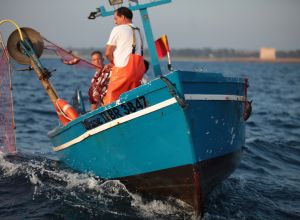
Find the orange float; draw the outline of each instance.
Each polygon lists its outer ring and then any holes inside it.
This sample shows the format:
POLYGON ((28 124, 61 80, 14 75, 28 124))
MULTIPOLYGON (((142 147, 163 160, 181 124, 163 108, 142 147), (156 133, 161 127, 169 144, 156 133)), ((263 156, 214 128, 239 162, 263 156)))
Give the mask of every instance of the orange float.
POLYGON ((75 119, 79 116, 75 109, 70 105, 69 106, 68 102, 63 99, 57 99, 56 102, 56 111, 58 115, 59 119, 63 125, 65 125, 71 121, 75 119))

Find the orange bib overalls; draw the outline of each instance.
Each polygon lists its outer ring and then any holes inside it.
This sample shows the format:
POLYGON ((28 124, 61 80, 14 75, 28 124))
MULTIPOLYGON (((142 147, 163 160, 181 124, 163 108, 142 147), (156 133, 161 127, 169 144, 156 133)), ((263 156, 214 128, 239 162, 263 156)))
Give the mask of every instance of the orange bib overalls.
POLYGON ((143 54, 143 48, 142 37, 141 40, 141 55, 135 54, 136 46, 136 42, 135 29, 140 30, 131 26, 133 33, 133 37, 132 52, 129 56, 129 60, 127 65, 123 67, 113 67, 112 72, 106 94, 103 100, 105 106, 106 105, 119 99, 120 95, 125 92, 135 88, 141 85, 141 81, 146 70, 145 68, 143 54))

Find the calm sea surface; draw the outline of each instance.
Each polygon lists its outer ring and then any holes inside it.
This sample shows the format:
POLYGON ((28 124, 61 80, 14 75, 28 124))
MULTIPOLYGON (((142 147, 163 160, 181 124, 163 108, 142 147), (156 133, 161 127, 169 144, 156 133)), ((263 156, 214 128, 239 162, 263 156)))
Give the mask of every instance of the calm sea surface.
MULTIPOLYGON (((58 123, 56 114, 46 94, 43 90, 34 72, 14 72, 13 79, 14 91, 13 89, 14 100, 18 155, 6 157, 0 156, 0 219, 157 219, 192 219, 191 211, 188 206, 177 200, 145 200, 142 196, 129 192, 126 187, 117 181, 103 181, 91 175, 78 173, 71 170, 58 162, 56 156, 51 150, 52 146, 47 136, 47 132, 55 127, 58 123)), ((204 219, 300 219, 300 64, 257 63, 174 62, 175 69, 217 72, 222 72, 227 75, 248 77, 250 83, 249 98, 253 100, 253 113, 251 118, 247 121, 246 144, 241 163, 238 169, 209 195, 205 205, 204 219)), ((93 71, 60 65, 57 60, 41 60, 48 69, 56 69, 51 79, 59 95, 70 101, 76 87, 81 89, 86 98, 86 94, 93 71)))

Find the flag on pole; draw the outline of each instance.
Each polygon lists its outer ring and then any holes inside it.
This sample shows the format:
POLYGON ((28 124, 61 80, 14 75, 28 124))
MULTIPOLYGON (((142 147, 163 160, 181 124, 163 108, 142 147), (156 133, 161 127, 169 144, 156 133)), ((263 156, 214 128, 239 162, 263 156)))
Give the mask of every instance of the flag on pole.
POLYGON ((167 55, 168 59, 168 68, 171 72, 172 68, 171 60, 170 55, 170 51, 167 37, 165 34, 155 41, 155 43, 156 49, 159 60, 167 55))
POLYGON ((162 58, 166 56, 170 51, 169 49, 168 40, 166 35, 161 36, 159 39, 158 38, 155 42, 156 50, 157 50, 158 58, 162 58))

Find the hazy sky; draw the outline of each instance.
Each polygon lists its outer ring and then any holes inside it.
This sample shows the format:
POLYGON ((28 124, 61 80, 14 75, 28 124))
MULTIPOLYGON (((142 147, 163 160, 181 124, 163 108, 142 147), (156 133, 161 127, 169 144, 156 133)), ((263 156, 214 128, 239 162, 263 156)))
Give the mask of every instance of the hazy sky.
MULTIPOLYGON (((149 9, 150 17, 155 38, 167 33, 171 48, 226 48, 256 50, 262 47, 274 47, 279 50, 291 50, 300 49, 300 0, 173 0, 171 4, 149 9)), ((49 40, 65 47, 104 47, 114 23, 112 17, 100 17, 95 20, 87 20, 89 13, 102 4, 104 0, 0 0, 0 19, 13 19, 21 26, 34 28, 49 40)), ((0 26, 0 30, 6 39, 13 28, 9 24, 0 26)), ((140 13, 134 12, 134 22, 140 26, 140 13)))

